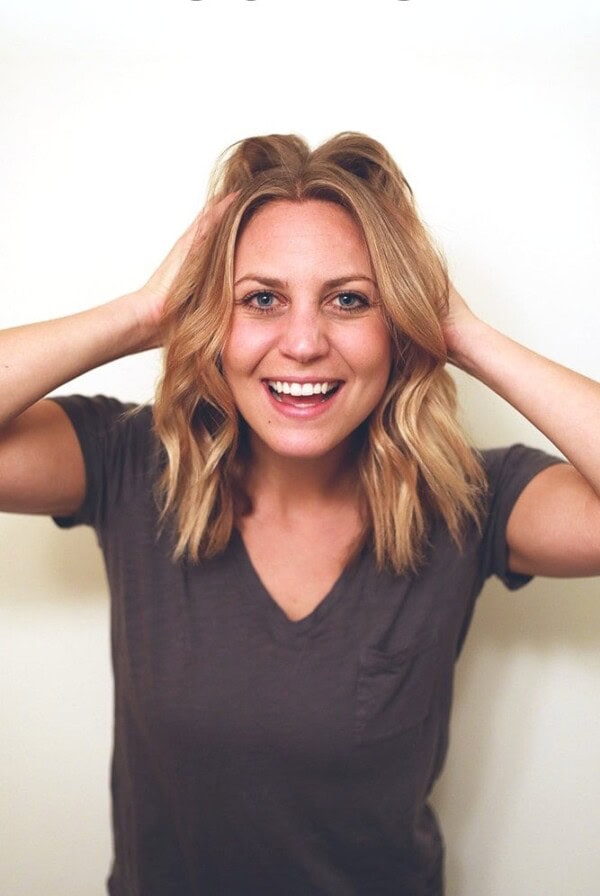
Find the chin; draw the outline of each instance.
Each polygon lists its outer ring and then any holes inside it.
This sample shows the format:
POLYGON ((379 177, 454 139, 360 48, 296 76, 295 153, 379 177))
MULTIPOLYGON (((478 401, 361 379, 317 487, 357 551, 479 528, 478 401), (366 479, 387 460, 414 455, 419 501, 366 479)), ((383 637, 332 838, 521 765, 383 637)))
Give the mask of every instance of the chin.
POLYGON ((342 456, 346 453, 352 440, 350 436, 346 435, 337 440, 306 439, 306 437, 299 439, 290 438, 274 439, 265 439, 257 434, 257 440, 262 452, 274 455, 281 459, 298 460, 309 460, 313 461, 330 457, 338 453, 342 456))

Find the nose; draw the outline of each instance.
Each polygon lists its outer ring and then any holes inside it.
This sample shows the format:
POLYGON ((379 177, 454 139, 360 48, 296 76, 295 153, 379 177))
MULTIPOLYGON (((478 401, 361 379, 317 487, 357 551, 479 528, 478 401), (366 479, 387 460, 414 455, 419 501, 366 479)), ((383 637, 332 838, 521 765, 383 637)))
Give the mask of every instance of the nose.
POLYGON ((284 317, 284 326, 279 343, 279 349, 284 356, 300 363, 307 364, 327 354, 329 347, 325 324, 318 308, 312 307, 296 307, 292 306, 284 317))

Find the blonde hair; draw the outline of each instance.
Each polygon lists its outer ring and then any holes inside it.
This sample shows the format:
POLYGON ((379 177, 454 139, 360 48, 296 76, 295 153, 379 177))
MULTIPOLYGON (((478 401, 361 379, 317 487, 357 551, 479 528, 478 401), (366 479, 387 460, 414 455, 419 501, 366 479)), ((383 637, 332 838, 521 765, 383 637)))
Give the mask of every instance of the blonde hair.
POLYGON ((408 182, 382 144, 362 134, 342 132, 312 151, 301 137, 278 135, 250 138, 233 145, 222 155, 211 178, 209 201, 239 190, 219 224, 190 252, 167 301, 164 313, 164 370, 154 405, 155 428, 168 459, 159 482, 163 519, 172 511, 176 520, 175 558, 187 555, 193 562, 214 556, 227 546, 240 506, 244 474, 243 430, 233 397, 220 368, 220 354, 228 333, 233 305, 233 271, 235 247, 245 225, 261 206, 274 200, 324 200, 338 204, 348 211, 364 234, 392 343, 393 365, 386 393, 363 427, 365 433, 356 459, 360 497, 365 523, 363 539, 371 539, 378 566, 401 573, 416 569, 422 560, 432 519, 441 517, 459 547, 468 519, 478 521, 484 474, 457 421, 455 385, 444 366, 447 359, 441 321, 447 310, 449 283, 445 262, 420 221, 408 182))

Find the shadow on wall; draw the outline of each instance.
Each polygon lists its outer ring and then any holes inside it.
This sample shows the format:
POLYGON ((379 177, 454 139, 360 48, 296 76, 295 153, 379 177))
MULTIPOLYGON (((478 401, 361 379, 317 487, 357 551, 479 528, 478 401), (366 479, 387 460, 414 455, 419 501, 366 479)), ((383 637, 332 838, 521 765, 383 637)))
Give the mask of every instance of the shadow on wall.
POLYGON ((0 514, 0 596, 5 600, 47 602, 60 603, 88 601, 101 595, 106 597, 107 587, 102 558, 96 540, 95 533, 87 527, 77 527, 67 532, 60 530, 48 517, 37 517, 0 514))
MULTIPOLYGON (((592 710, 597 712, 597 695, 588 674, 596 675, 600 637, 600 579, 557 580, 539 578, 520 591, 511 594, 496 579, 489 582, 479 598, 475 616, 457 669, 450 749, 446 768, 435 788, 433 802, 448 838, 447 875, 449 894, 473 891, 474 877, 486 893, 493 891, 494 869, 506 867, 512 845, 519 860, 518 830, 525 814, 544 811, 551 815, 574 816, 578 798, 576 789, 567 790, 569 774, 578 786, 576 766, 579 749, 582 768, 590 761, 581 739, 592 710), (549 794, 545 809, 532 804, 542 790, 549 794), (557 787, 556 774, 565 776, 557 787)), ((530 843, 532 867, 546 858, 548 845, 530 843)), ((592 835, 581 831, 581 850, 593 849, 592 835)), ((570 832, 571 842, 577 840, 575 819, 570 832)))

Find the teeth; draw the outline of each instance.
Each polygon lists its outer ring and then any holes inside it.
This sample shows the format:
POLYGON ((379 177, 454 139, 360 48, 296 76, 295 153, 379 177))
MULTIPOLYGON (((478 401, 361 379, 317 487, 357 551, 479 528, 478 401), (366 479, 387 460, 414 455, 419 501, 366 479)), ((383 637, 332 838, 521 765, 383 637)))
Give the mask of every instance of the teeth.
POLYGON ((290 394, 293 396, 307 396, 325 394, 335 388, 338 382, 334 381, 326 381, 319 383, 304 383, 281 381, 268 381, 269 387, 277 393, 290 394))

